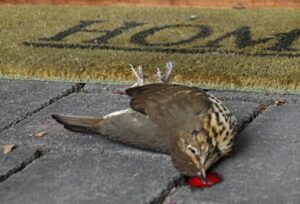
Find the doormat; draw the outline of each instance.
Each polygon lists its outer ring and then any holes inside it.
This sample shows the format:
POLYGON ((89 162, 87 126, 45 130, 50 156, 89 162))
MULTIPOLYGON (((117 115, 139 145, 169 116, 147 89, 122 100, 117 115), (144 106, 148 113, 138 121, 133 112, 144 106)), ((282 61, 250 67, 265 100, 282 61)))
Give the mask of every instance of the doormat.
POLYGON ((30 79, 87 82, 103 82, 130 83, 135 79, 129 68, 129 64, 142 65, 149 81, 155 81, 156 67, 163 69, 167 61, 173 61, 176 66, 172 77, 172 83, 199 85, 206 88, 286 92, 293 93, 300 93, 300 10, 286 9, 213 9, 171 8, 96 7, 65 6, 1 5, 0 10, 0 77, 14 79, 30 79))

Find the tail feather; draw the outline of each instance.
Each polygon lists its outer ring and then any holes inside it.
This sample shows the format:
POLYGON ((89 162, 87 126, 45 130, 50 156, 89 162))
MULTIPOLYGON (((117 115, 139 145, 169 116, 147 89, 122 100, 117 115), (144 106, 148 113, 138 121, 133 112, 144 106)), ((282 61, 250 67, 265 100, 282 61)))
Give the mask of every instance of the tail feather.
POLYGON ((72 131, 81 132, 97 132, 100 126, 100 122, 104 119, 97 117, 93 117, 75 116, 71 116, 54 114, 51 116, 58 122, 64 125, 64 127, 72 131))

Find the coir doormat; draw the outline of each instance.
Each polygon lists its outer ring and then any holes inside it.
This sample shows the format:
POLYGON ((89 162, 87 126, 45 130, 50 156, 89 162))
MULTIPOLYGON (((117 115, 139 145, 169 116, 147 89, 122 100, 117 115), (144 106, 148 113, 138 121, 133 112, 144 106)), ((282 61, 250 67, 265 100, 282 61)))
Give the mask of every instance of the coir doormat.
POLYGON ((0 78, 12 78, 92 82, 101 82, 105 81, 122 83, 134 80, 128 64, 143 65, 146 74, 150 79, 154 78, 157 66, 163 68, 166 62, 171 61, 175 62, 175 71, 172 79, 173 83, 195 84, 213 88, 248 90, 262 90, 300 93, 300 11, 289 9, 266 10, 260 9, 255 10, 215 9, 169 8, 92 7, 66 6, 7 6, 0 6, 0 78))

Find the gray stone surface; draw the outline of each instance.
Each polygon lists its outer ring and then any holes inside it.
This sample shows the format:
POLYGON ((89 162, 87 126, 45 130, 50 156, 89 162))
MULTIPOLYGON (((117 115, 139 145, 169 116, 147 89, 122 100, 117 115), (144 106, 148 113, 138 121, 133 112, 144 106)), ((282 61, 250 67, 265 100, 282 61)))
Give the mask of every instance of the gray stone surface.
MULTIPOLYGON (((0 154, 0 176, 11 172, 6 180, 0 180, 0 203, 135 203, 148 203, 158 198, 163 198, 163 192, 169 192, 179 176, 177 172, 172 166, 169 156, 133 148, 124 145, 111 142, 98 135, 76 133, 66 130, 51 118, 52 113, 99 116, 128 107, 129 99, 126 95, 112 94, 116 90, 121 90, 127 87, 122 85, 92 84, 85 85, 83 93, 63 94, 72 84, 51 83, 27 81, 15 81, 1 80, 0 85, 0 99, 6 103, 0 107, 4 111, 8 119, 0 121, 0 128, 7 125, 10 119, 14 120, 29 112, 35 113, 0 133, 0 144, 15 144, 19 147, 7 155, 0 154), (47 134, 39 138, 33 135, 41 131, 47 131, 47 134), (58 96, 62 98, 49 104, 49 100, 58 96), (40 151, 46 153, 39 158, 40 151), (45 107, 35 112, 41 106, 45 107)), ((293 95, 276 95, 264 93, 248 93, 225 91, 210 91, 210 93, 222 98, 231 111, 237 116, 240 126, 250 123, 247 127, 238 137, 236 149, 232 155, 218 163, 213 170, 221 174, 224 179, 222 183, 205 190, 192 190, 186 186, 180 186, 171 194, 167 198, 165 203, 292 203, 300 203, 300 154, 297 150, 300 134, 299 120, 300 116, 299 96, 293 95), (275 98, 283 98, 287 103, 279 107, 269 106, 265 112, 259 114, 259 104, 270 104, 275 98)))
POLYGON ((265 112, 259 115, 239 136, 236 145, 236 150, 232 156, 227 158, 212 170, 217 171, 224 178, 223 182, 208 189, 196 191, 192 191, 189 187, 185 186, 179 189, 172 195, 166 199, 166 203, 174 203, 178 204, 183 203, 249 203, 300 203, 300 153, 298 145, 300 141, 300 125, 299 121, 300 115, 300 109, 298 105, 285 105, 278 107, 271 107, 265 112))
MULTIPOLYGON (((51 118, 51 113, 62 113, 66 114, 99 116, 128 107, 129 100, 128 96, 113 94, 111 89, 101 89, 96 93, 77 93, 66 96, 10 128, 0 133, 0 138, 2 142, 20 145, 26 145, 49 152, 22 170, 13 175, 0 185, 0 203, 96 203, 141 203, 148 202, 158 197, 174 179, 178 178, 178 174, 172 166, 169 156, 136 149, 109 141, 98 135, 76 133, 66 130, 51 118), (35 132, 47 131, 46 135, 40 138, 34 137, 35 132)), ((240 121, 248 121, 257 108, 258 104, 250 102, 238 101, 228 101, 226 103, 240 121)))
POLYGON ((0 108, 1 112, 0 123, 0 131, 5 127, 10 124, 21 119, 29 113, 41 107, 45 104, 49 103, 49 100, 61 95, 71 88, 74 83, 66 83, 46 82, 36 81, 9 80, 0 79, 0 108))
POLYGON ((9 178, 6 182, 0 183, 0 202, 3 204, 17 204, 21 203, 26 204, 50 204, 54 203, 58 204, 77 203, 128 203, 133 204, 148 203, 158 196, 171 181, 179 175, 172 166, 169 157, 165 155, 156 154, 145 152, 141 155, 137 155, 131 152, 123 153, 117 152, 105 151, 101 148, 96 148, 89 151, 58 151, 49 153, 19 173, 9 178))
POLYGON ((38 150, 29 147, 23 146, 17 146, 10 152, 6 154, 5 155, 2 148, 0 148, 0 182, 6 179, 7 178, 12 174, 17 171, 21 169, 26 165, 36 159, 36 158, 40 156, 40 154, 38 150))

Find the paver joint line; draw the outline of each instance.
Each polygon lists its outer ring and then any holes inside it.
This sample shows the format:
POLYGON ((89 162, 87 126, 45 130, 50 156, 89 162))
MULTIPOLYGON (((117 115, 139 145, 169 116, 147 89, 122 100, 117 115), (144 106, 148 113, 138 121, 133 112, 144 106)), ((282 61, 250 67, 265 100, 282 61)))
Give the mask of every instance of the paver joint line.
POLYGON ((260 104, 257 108, 255 112, 253 113, 252 117, 248 117, 250 118, 246 121, 243 121, 240 125, 237 132, 238 132, 239 135, 250 123, 251 123, 261 114, 264 112, 260 110, 263 108, 267 108, 266 109, 271 105, 271 103, 269 104, 260 104))
POLYGON ((10 177, 15 174, 21 171, 34 161, 38 159, 42 156, 44 155, 44 151, 38 150, 36 150, 36 151, 32 157, 24 161, 12 169, 7 172, 6 174, 2 175, 0 175, 0 183, 5 181, 10 177))
POLYGON ((0 133, 19 123, 24 120, 38 112, 52 104, 61 99, 71 94, 80 92, 84 87, 85 84, 83 83, 80 83, 76 84, 70 88, 56 96, 57 97, 52 98, 47 102, 43 104, 39 107, 20 116, 20 118, 18 118, 11 122, 7 125, 0 129, 0 133))
POLYGON ((152 199, 149 203, 150 204, 164 204, 165 199, 170 195, 170 193, 174 192, 173 189, 175 189, 179 188, 184 185, 184 176, 180 175, 180 176, 176 178, 170 182, 168 184, 165 189, 162 190, 158 196, 152 199))

